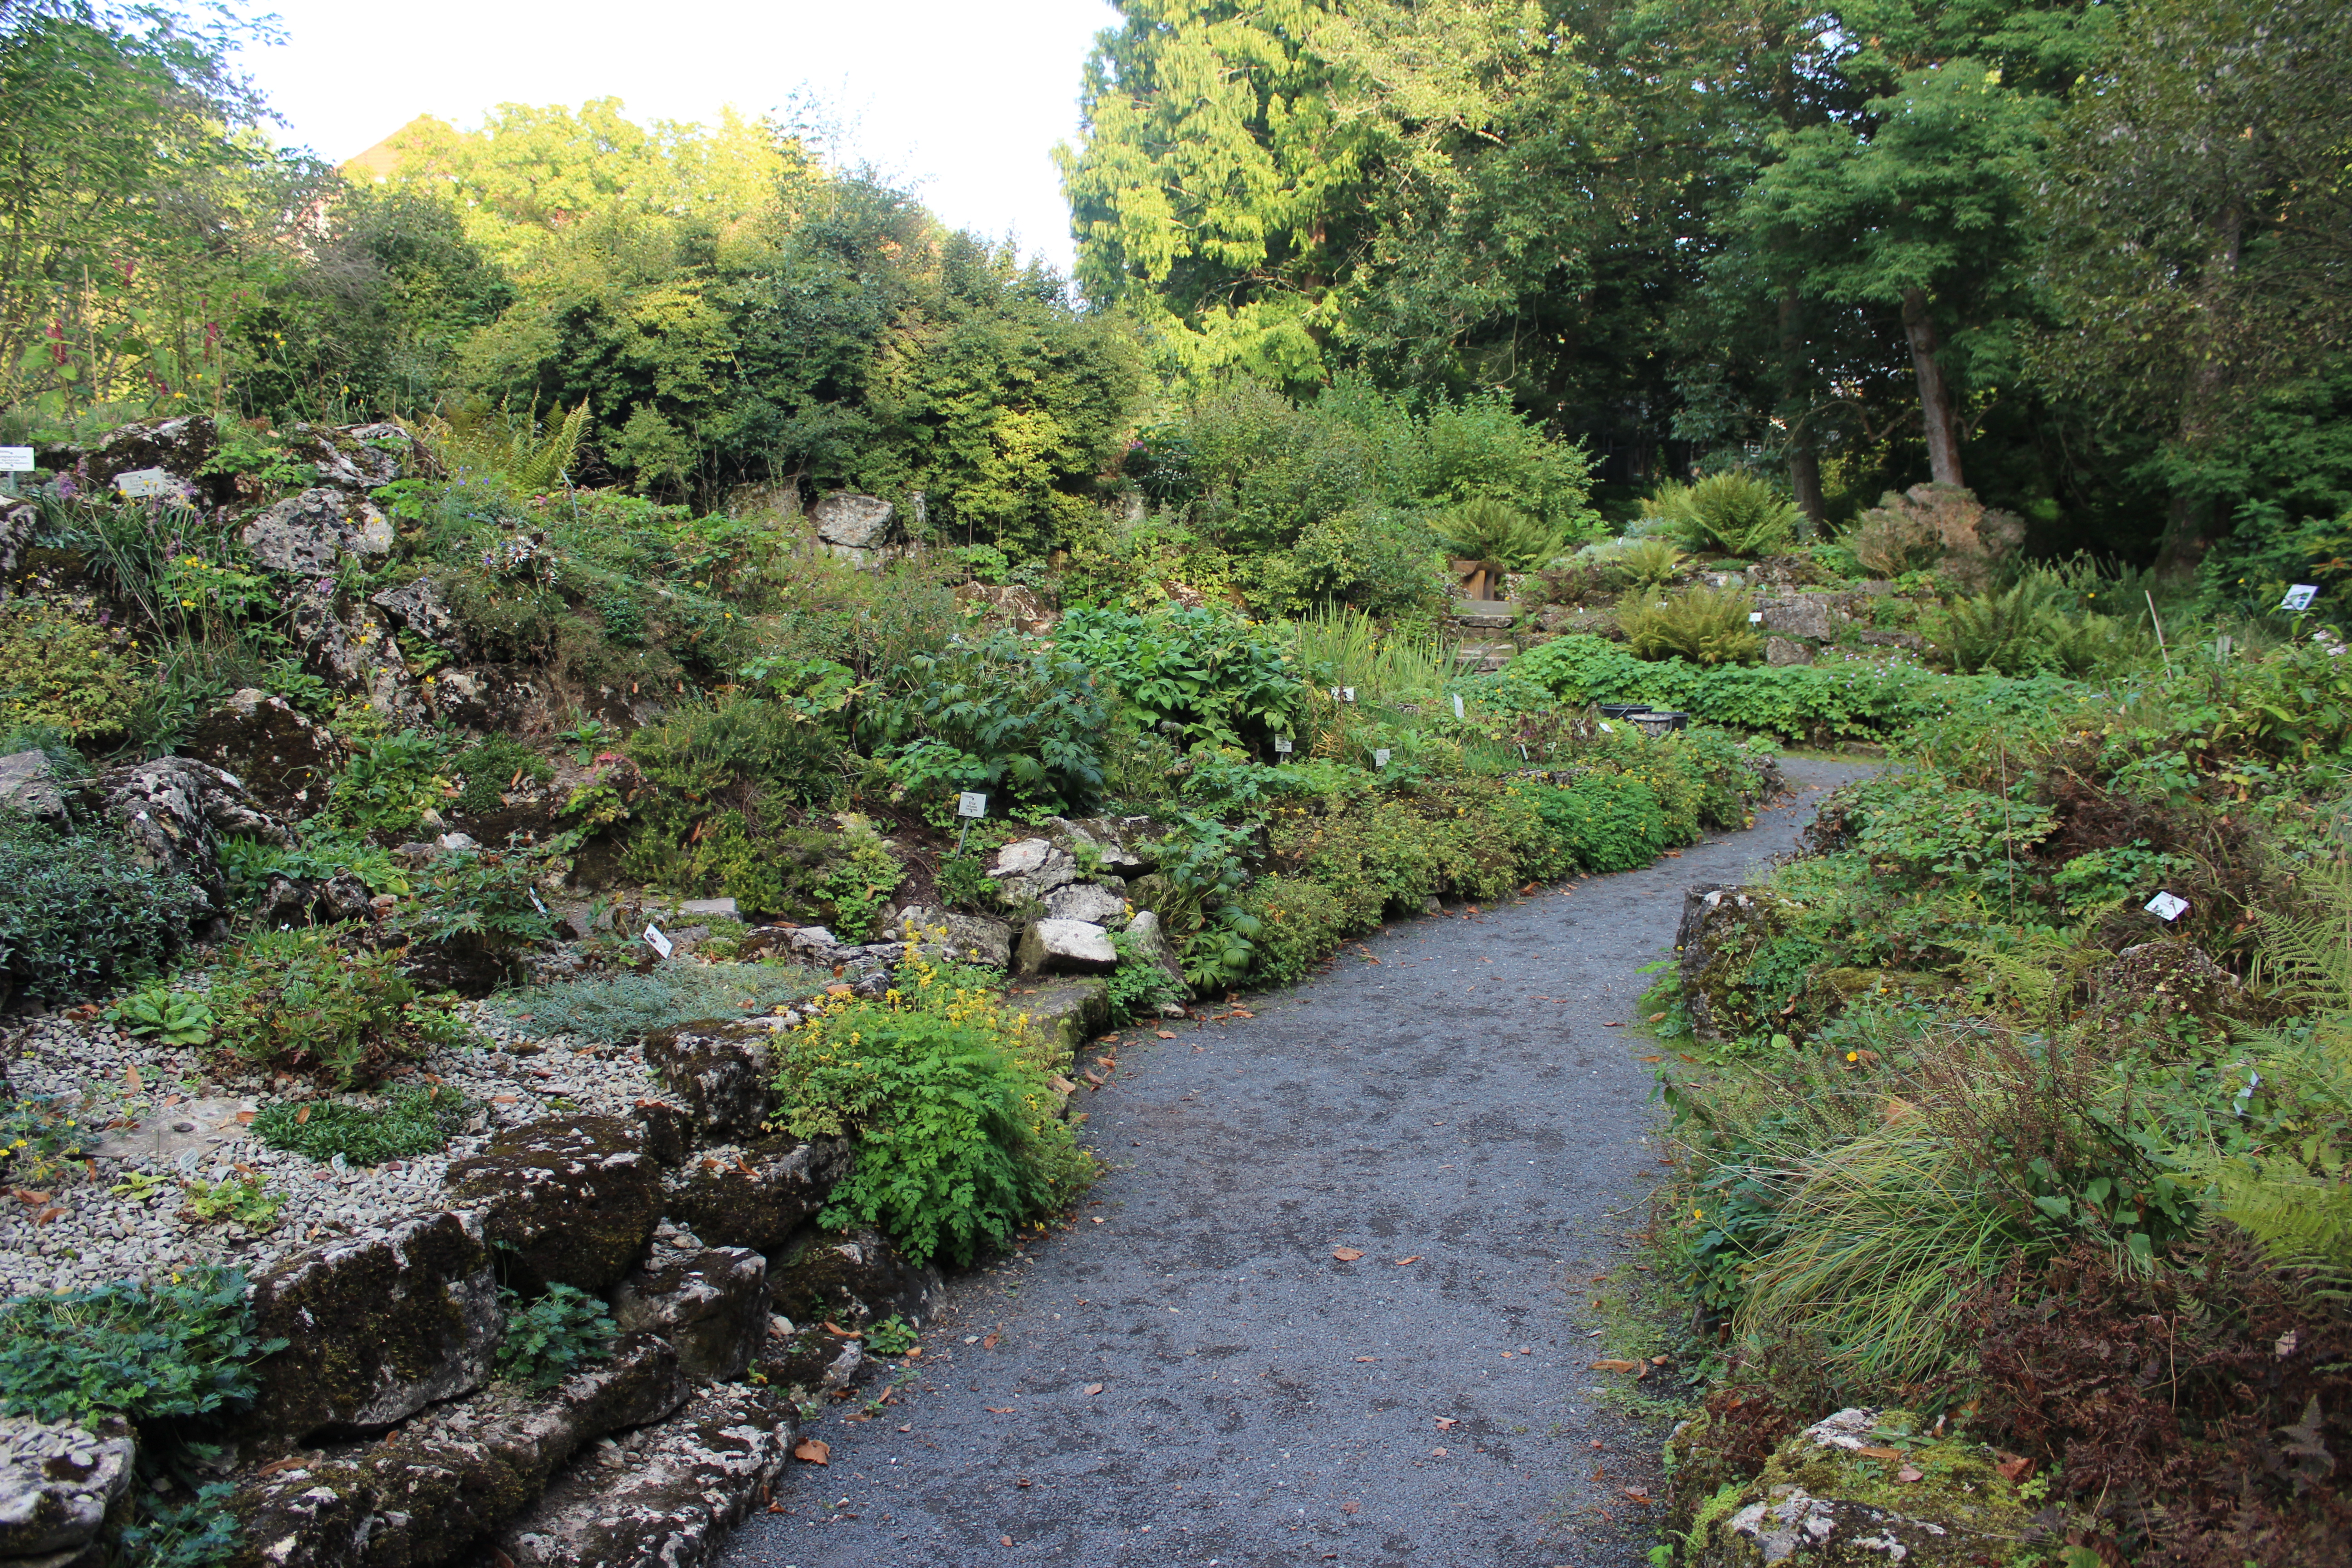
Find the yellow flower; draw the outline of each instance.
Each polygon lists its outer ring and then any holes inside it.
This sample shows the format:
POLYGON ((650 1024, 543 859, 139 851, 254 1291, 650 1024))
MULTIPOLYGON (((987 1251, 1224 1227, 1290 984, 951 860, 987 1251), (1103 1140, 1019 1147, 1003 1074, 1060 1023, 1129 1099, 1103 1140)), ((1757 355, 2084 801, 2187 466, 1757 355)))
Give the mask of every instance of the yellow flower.
POLYGON ((1858 1052, 1854 1051, 1849 1051, 1846 1055, 1845 1059, 1850 1063, 1858 1061, 1859 1058, 1858 1052))

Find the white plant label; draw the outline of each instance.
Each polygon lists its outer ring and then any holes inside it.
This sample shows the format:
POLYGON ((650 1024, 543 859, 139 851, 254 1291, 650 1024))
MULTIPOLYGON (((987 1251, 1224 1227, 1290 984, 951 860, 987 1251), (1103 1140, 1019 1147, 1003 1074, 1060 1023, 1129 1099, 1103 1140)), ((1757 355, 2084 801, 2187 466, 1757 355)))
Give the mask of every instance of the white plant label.
POLYGON ((963 792, 959 795, 957 814, 961 818, 983 818, 986 814, 988 796, 982 793, 963 792))
POLYGON ((30 472, 36 468, 34 447, 27 446, 0 446, 0 472, 30 472))
POLYGON ((548 907, 543 901, 535 889, 529 891, 529 896, 534 907, 541 915, 545 916, 550 913, 548 907))
POLYGON ((2307 610, 2315 599, 2318 588, 2312 584, 2297 584, 2290 586, 2279 607, 2281 611, 2297 613, 2307 610))
POLYGON ((1452 696, 1452 703, 1454 716, 1458 721, 1465 719, 1465 700, 1461 694, 1457 693, 1452 696))
POLYGON ((1763 622, 1764 616, 1762 611, 1751 611, 1747 617, 1750 625, 1759 625, 1763 622))
POLYGON ((1356 689, 1349 687, 1345 687, 1340 689, 1342 702, 1352 704, 1356 701, 1356 689))
POLYGON ((119 476, 115 483, 121 494, 128 498, 139 498, 159 495, 177 495, 184 489, 178 480, 159 468, 128 472, 119 476))
POLYGON ((1293 752, 1294 742, 1289 737, 1276 737, 1274 742, 1274 750, 1278 754, 1287 754, 1293 752))
POLYGON ((1613 727, 1605 721, 1601 721, 1598 725, 1599 729, 1603 732, 1613 733, 1613 727))
POLYGON ((666 959, 674 953, 674 943, 656 925, 649 923, 643 934, 643 939, 662 957, 666 959))
POLYGON ((1379 769, 1384 769, 1388 764, 1391 754, 1389 749, 1376 749, 1373 752, 1374 766, 1379 769))
POLYGON ((2158 892, 2144 908, 2169 924, 2176 920, 2190 907, 2187 900, 2166 890, 2158 892))

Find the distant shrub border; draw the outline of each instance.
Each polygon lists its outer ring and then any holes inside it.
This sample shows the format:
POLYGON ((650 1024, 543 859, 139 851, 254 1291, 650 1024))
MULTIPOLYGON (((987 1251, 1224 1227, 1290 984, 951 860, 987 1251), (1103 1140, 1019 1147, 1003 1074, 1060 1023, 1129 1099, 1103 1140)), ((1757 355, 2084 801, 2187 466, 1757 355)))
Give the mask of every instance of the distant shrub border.
POLYGON ((1800 741, 1809 738, 1885 739, 1968 710, 2024 718, 2075 704, 2088 690, 2081 682, 2056 676, 1948 676, 1911 664, 1843 658, 1789 667, 1696 666, 1677 658, 1650 662, 1601 637, 1576 633, 1543 644, 1515 658, 1496 681, 1496 696, 1506 705, 1548 708, 1556 701, 1635 700, 1685 712, 1697 721, 1800 741))

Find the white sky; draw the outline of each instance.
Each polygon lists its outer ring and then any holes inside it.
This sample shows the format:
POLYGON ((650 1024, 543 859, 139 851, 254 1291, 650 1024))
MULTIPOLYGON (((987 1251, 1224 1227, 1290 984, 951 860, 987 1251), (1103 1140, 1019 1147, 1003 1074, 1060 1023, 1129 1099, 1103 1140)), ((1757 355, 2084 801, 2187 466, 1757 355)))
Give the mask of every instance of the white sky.
POLYGON ((1095 32, 1118 19, 1105 0, 866 0, 864 5, 683 0, 655 5, 593 0, 409 0, 390 8, 342 0, 260 0, 289 35, 285 46, 249 52, 247 64, 287 122, 280 138, 341 163, 422 112, 469 127, 497 102, 569 103, 617 95, 633 120, 713 121, 723 104, 764 115, 804 85, 830 106, 847 130, 839 161, 874 163, 951 225, 998 237, 1015 234, 1024 254, 1041 253, 1067 274, 1073 250, 1050 148, 1076 136, 1081 69, 1095 32))

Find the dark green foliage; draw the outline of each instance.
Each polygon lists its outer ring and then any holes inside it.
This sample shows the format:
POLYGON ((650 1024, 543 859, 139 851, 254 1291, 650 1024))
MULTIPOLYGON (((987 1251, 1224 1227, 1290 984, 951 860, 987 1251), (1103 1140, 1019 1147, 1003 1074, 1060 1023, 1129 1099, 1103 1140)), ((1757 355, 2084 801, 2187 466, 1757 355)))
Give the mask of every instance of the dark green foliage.
POLYGON ((391 930, 414 941, 436 944, 469 938, 493 952, 509 952, 553 939, 556 924, 533 890, 538 864, 522 852, 466 851, 437 856, 415 892, 415 902, 400 912, 391 930))
POLYGON ((315 1074, 342 1089, 373 1081, 395 1064, 420 1057, 436 1044, 454 1043, 467 1036, 442 1010, 423 1001, 415 986, 401 974, 398 952, 350 949, 340 944, 351 932, 329 929, 257 933, 218 973, 209 996, 223 1045, 257 1068, 315 1074))
POLYGON ((323 1163, 340 1152, 350 1164, 373 1166, 391 1159, 414 1157, 439 1152, 463 1126, 473 1108, 457 1092, 439 1086, 395 1089, 379 1106, 328 1100, 276 1103, 264 1107, 253 1120, 252 1132, 265 1143, 323 1163))
POLYGON ((11 991, 51 1004, 68 1003, 159 970, 181 949, 202 896, 185 878, 142 867, 127 845, 110 835, 78 835, 0 810, 0 883, 8 892, 0 901, 0 996, 11 991))
POLYGON ((501 1289, 500 1297, 508 1314, 505 1336, 497 1353, 501 1376, 535 1391, 552 1388, 577 1367, 608 1358, 619 1330, 602 1300, 572 1286, 557 1282, 526 1306, 516 1292, 501 1289))
POLYGON ((1648 865, 1671 845, 1664 816, 1654 791, 1640 780, 1602 773, 1583 778, 1567 788, 1538 787, 1530 792, 1545 826, 1558 837, 1579 868, 1598 873, 1628 870, 1648 865))
POLYGON ((1099 676, 1118 694, 1131 718, 1141 725, 1178 725, 1182 743, 1206 740, 1226 745, 1262 745, 1269 732, 1286 729, 1290 710, 1303 689, 1303 672, 1275 635, 1221 607, 1195 609, 1166 608, 1143 616, 1125 612, 1079 609, 1068 612, 1055 626, 1056 647, 1099 676))
POLYGON ((141 1500, 141 1522, 125 1526, 120 1536, 120 1546, 144 1568, 218 1568, 234 1561, 239 1539, 236 1518, 227 1504, 237 1489, 233 1483, 215 1481, 200 1484, 192 1499, 173 1502, 151 1494, 141 1500))
POLYGON ((206 1415, 249 1402, 254 1393, 250 1364, 285 1346, 285 1340, 260 1341, 252 1334, 243 1274, 224 1270, 192 1274, 178 1282, 141 1286, 124 1283, 77 1293, 13 1298, 0 1304, 0 1412, 55 1423, 112 1411, 136 1421, 206 1415))
POLYGON ((646 975, 619 973, 541 984, 499 993, 491 1005, 544 1035, 569 1034, 586 1040, 620 1044, 653 1029, 704 1019, 768 1012, 802 1001, 816 988, 817 972, 800 965, 721 964, 666 965, 646 975))
POLYGON ((332 784, 331 809, 338 821, 364 834, 380 835, 390 840, 410 836, 422 826, 424 812, 441 805, 446 762, 441 742, 432 735, 415 730, 362 742, 332 784))
POLYGON ((1007 635, 981 643, 954 645, 912 660, 890 682, 906 692, 905 698, 869 709, 868 722, 896 779, 909 795, 933 805, 961 791, 999 791, 1015 800, 1083 813, 1097 799, 1104 781, 1100 747, 1111 714, 1094 673, 1072 658, 1026 646, 1007 635))
POLYGON ((496 733, 458 754, 452 766, 460 782, 459 793, 453 804, 456 811, 468 816, 483 816, 499 810, 502 795, 518 778, 544 784, 553 778, 553 769, 541 755, 507 735, 496 733))

